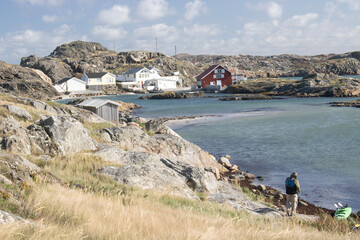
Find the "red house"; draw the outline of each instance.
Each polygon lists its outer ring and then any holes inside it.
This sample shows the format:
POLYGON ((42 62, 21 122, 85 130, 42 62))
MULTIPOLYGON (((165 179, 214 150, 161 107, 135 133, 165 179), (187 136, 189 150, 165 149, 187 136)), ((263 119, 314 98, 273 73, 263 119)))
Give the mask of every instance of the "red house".
POLYGON ((232 83, 232 74, 229 70, 224 67, 220 65, 212 65, 202 73, 196 77, 198 87, 201 88, 205 89, 207 85, 220 85, 220 87, 230 86, 232 83))

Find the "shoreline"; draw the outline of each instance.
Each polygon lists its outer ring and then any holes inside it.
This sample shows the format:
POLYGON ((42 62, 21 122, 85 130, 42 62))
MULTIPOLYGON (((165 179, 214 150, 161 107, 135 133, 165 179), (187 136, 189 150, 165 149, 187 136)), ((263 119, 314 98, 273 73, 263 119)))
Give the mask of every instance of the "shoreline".
MULTIPOLYGON (((265 192, 258 191, 259 187, 262 184, 256 185, 253 179, 244 179, 240 181, 240 186, 242 189, 247 188, 255 195, 262 195, 265 199, 266 202, 270 202, 277 207, 281 208, 286 205, 286 193, 283 193, 283 190, 276 189, 271 186, 265 186, 266 188, 265 192), (280 199, 274 201, 279 191, 284 196, 280 199)), ((226 116, 224 115, 202 115, 198 116, 188 116, 165 118, 157 118, 165 121, 163 123, 174 131, 179 127, 189 126, 193 124, 200 124, 211 118, 216 118, 213 120, 226 116), (176 128, 172 127, 176 126, 176 128)), ((335 210, 329 209, 324 207, 318 206, 306 200, 299 196, 299 202, 297 210, 297 214, 312 215, 316 215, 318 216, 324 213, 334 216, 335 210)))

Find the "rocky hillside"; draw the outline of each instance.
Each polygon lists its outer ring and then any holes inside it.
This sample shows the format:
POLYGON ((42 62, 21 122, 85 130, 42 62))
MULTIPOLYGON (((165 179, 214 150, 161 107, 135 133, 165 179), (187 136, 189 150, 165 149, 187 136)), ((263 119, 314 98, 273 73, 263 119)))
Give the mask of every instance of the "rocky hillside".
POLYGON ((46 99, 54 97, 58 94, 56 90, 51 86, 51 81, 42 71, 30 68, 22 67, 18 65, 7 64, 7 63, 0 61, 0 92, 5 93, 10 93, 17 96, 22 96, 34 98, 39 99, 46 99))
POLYGON ((156 66, 160 71, 160 75, 170 75, 172 72, 179 71, 184 81, 184 84, 189 86, 195 83, 195 76, 201 73, 200 68, 194 66, 190 61, 178 60, 160 53, 144 51, 117 52, 109 50, 98 43, 92 42, 75 41, 57 47, 49 56, 42 58, 32 55, 21 59, 21 66, 29 67, 42 70, 47 75, 51 78, 54 83, 62 78, 86 72, 107 71, 119 74, 131 68, 147 66, 156 66))
POLYGON ((343 75, 353 75, 360 74, 360 52, 349 52, 351 53, 339 54, 334 54, 311 56, 288 55, 268 56, 234 55, 197 55, 181 54, 174 56, 180 60, 188 60, 198 67, 205 68, 213 64, 222 64, 232 70, 237 74, 241 74, 247 77, 259 77, 263 78, 267 77, 296 76, 304 76, 313 73, 321 73, 343 75))
MULTIPOLYGON (((242 191, 227 182, 234 180, 220 178, 220 173, 233 172, 237 174, 237 178, 245 178, 247 173, 241 172, 225 158, 218 163, 214 157, 194 144, 186 141, 160 122, 152 119, 146 123, 147 130, 141 127, 130 118, 124 123, 116 125, 107 122, 91 112, 71 106, 6 95, 1 95, 0 100, 0 147, 2 151, 0 165, 0 197, 5 198, 0 203, 0 211, 11 203, 15 205, 18 210, 23 203, 21 189, 25 186, 36 184, 36 179, 42 179, 41 182, 58 183, 68 187, 84 189, 88 183, 63 179, 51 172, 46 171, 45 167, 51 162, 56 166, 70 157, 78 154, 81 160, 83 155, 90 159, 102 159, 102 166, 92 170, 92 176, 106 176, 123 185, 145 189, 149 189, 194 200, 199 200, 199 193, 203 194, 210 201, 229 204, 235 208, 249 211, 257 215, 261 214, 276 217, 284 215, 280 211, 249 200, 242 191)), ((72 171, 71 176, 76 177, 72 171)))
POLYGON ((345 78, 334 74, 314 74, 305 76, 302 80, 281 79, 277 78, 271 79, 268 78, 264 79, 247 80, 231 86, 226 89, 227 94, 228 93, 262 94, 307 97, 355 97, 360 96, 360 80, 358 79, 345 78))

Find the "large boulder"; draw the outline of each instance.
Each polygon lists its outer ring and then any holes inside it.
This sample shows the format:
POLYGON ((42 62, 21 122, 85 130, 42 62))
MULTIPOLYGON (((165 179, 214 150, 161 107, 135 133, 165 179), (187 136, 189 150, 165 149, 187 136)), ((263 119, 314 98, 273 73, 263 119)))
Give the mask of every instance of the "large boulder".
POLYGON ((32 115, 27 111, 24 109, 15 105, 3 105, 3 107, 7 109, 11 114, 23 119, 27 120, 32 121, 33 119, 32 115))
POLYGON ((24 96, 33 98, 38 99, 46 99, 54 97, 58 95, 56 89, 50 84, 43 79, 43 76, 38 74, 38 72, 32 70, 32 69, 10 64, 0 61, 0 91, 4 93, 10 93, 17 96, 24 96))
POLYGON ((116 162, 126 164, 143 164, 151 162, 159 161, 159 157, 148 153, 143 152, 131 151, 126 151, 117 147, 112 146, 108 145, 102 145, 98 147, 100 148, 94 155, 101 157, 103 160, 112 162, 116 162))
POLYGON ((72 117, 62 116, 59 117, 53 116, 47 118, 40 120, 38 124, 43 127, 46 132, 57 146, 59 151, 63 154, 74 153, 78 152, 83 151, 95 150, 96 148, 94 143, 87 131, 81 123, 72 117))
POLYGON ((37 124, 32 124, 27 128, 28 132, 28 135, 31 142, 31 150, 32 154, 43 154, 56 155, 58 152, 58 147, 52 139, 47 133, 42 126, 41 126, 37 124))
POLYGON ((151 163, 147 164, 133 164, 127 165, 120 167, 113 167, 109 166, 101 169, 100 172, 112 178, 116 181, 122 184, 126 184, 131 186, 135 186, 139 187, 143 189, 150 189, 170 194, 189 198, 194 199, 199 199, 195 193, 187 186, 185 178, 180 176, 176 173, 164 165, 157 163, 151 163))
POLYGON ((157 134, 150 136, 140 129, 135 127, 124 127, 122 128, 106 128, 101 131, 103 137, 117 144, 121 148, 133 151, 145 152, 157 155, 162 158, 167 158, 187 163, 201 168, 210 167, 218 167, 218 164, 213 156, 206 152, 196 145, 180 137, 166 134, 157 134))
POLYGON ((28 134, 27 130, 18 122, 11 116, 9 116, 6 118, 0 117, 0 129, 2 133, 0 137, 0 144, 1 149, 14 153, 22 154, 27 155, 31 154, 31 143, 28 134))
POLYGON ((216 192, 218 188, 218 183, 214 174, 199 168, 183 162, 175 161, 166 158, 162 158, 160 161, 168 167, 176 172, 181 176, 185 177, 187 185, 192 189, 198 192, 216 192))
POLYGON ((48 57, 46 57, 41 59, 34 65, 30 67, 40 70, 45 73, 48 77, 50 77, 53 83, 64 78, 73 76, 73 72, 70 66, 61 62, 54 58, 48 57))

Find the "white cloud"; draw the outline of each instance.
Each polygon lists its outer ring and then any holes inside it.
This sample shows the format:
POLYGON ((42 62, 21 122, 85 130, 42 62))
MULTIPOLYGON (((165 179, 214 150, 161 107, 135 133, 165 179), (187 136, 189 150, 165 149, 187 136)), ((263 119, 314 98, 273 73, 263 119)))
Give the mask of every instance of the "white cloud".
POLYGON ((114 5, 111 9, 102 10, 99 12, 97 20, 101 23, 109 25, 120 25, 126 22, 130 22, 130 11, 128 7, 127 6, 119 5, 114 5))
POLYGON ((336 0, 340 3, 344 3, 348 4, 350 9, 354 10, 358 11, 356 10, 360 10, 360 1, 358 0, 336 0))
POLYGON ((39 6, 43 5, 58 6, 62 5, 64 2, 64 0, 12 0, 19 3, 30 3, 32 5, 41 5, 39 6))
POLYGON ((64 24, 50 32, 39 31, 31 29, 28 29, 24 31, 9 32, 4 35, 0 38, 0 44, 2 47, 0 59, 6 59, 10 63, 20 63, 21 57, 27 56, 31 54, 35 54, 39 56, 43 56, 48 55, 55 49, 55 47, 66 42, 82 39, 80 40, 88 40, 85 36, 78 35, 76 29, 70 26, 64 24))
POLYGON ((152 51, 156 51, 156 43, 155 38, 157 40, 158 51, 164 53, 174 53, 174 45, 178 44, 179 37, 179 33, 178 29, 174 26, 169 26, 163 23, 159 23, 161 24, 157 24, 150 26, 135 28, 130 38, 130 48, 134 49, 138 49, 152 51))
POLYGON ((207 8, 205 2, 204 2, 200 0, 193 0, 195 1, 186 3, 185 7, 186 11, 185 10, 184 18, 189 21, 194 19, 195 17, 207 12, 207 8))
POLYGON ((154 20, 165 16, 171 14, 172 11, 170 9, 167 1, 165 0, 143 0, 138 4, 137 9, 137 16, 142 19, 147 20, 154 20))
POLYGON ((360 26, 345 26, 340 22, 330 21, 329 19, 319 20, 318 14, 314 13, 310 13, 302 15, 296 15, 282 22, 280 20, 278 26, 264 22, 249 22, 245 24, 237 32, 243 49, 246 54, 263 55, 269 55, 287 53, 305 55, 311 55, 335 52, 339 53, 342 52, 353 51, 359 47, 357 41, 360 37, 360 26))
POLYGON ((220 32, 219 28, 220 29, 217 25, 213 24, 205 25, 195 24, 190 27, 184 27, 184 32, 186 35, 195 37, 214 36, 218 35, 220 32))
POLYGON ((266 8, 267 13, 271 18, 276 19, 280 18, 282 15, 282 6, 274 2, 270 2, 267 6, 267 10, 266 8))
POLYGON ((121 28, 119 27, 115 27, 107 25, 103 26, 97 25, 92 30, 92 35, 93 35, 102 39, 109 40, 116 40, 124 38, 127 34, 127 32, 121 28))
POLYGON ((158 37, 160 39, 165 39, 169 41, 171 41, 177 38, 179 33, 178 32, 177 28, 173 26, 169 26, 163 23, 159 23, 161 24, 156 24, 151 26, 145 27, 141 27, 134 30, 134 36, 138 39, 146 39, 158 37))
POLYGON ((314 13, 308 13, 304 15, 296 15, 286 21, 285 24, 286 24, 290 27, 303 27, 307 25, 312 21, 317 19, 318 18, 318 14, 314 13))
POLYGON ((55 15, 44 15, 42 18, 43 21, 48 23, 52 23, 57 21, 58 17, 55 15))

